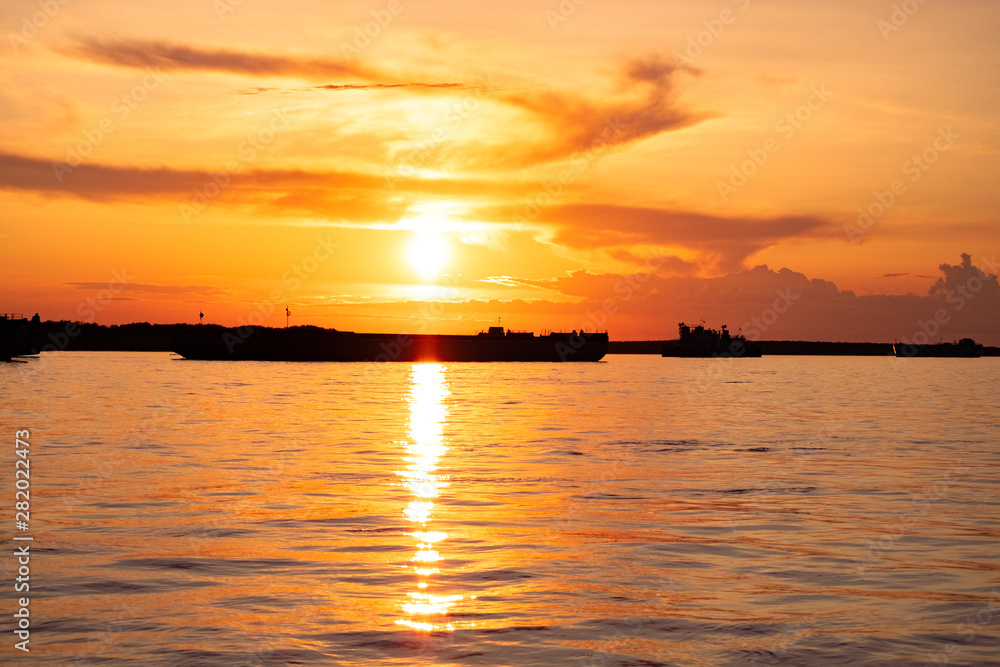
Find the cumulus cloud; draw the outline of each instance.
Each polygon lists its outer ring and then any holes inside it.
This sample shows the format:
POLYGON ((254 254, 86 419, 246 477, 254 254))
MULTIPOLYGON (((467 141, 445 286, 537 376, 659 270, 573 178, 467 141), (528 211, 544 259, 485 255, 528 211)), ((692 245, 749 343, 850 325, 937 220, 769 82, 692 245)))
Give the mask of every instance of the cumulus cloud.
POLYGON ((910 341, 927 336, 928 340, 950 340, 968 336, 988 345, 1000 345, 1000 300, 996 275, 983 272, 965 260, 957 267, 942 265, 945 293, 938 289, 928 295, 858 295, 827 280, 812 278, 786 268, 775 270, 763 265, 717 277, 663 276, 650 273, 623 274, 576 271, 548 280, 531 280, 508 276, 492 282, 498 286, 522 287, 528 285, 544 288, 571 300, 567 302, 555 296, 549 299, 448 303, 444 310, 450 315, 472 319, 482 313, 517 315, 517 327, 606 327, 612 332, 630 330, 635 338, 656 339, 675 338, 677 322, 705 320, 713 328, 726 323, 734 331, 742 329, 746 335, 763 340, 810 340, 872 342, 910 341))
POLYGON ((966 292, 980 294, 984 297, 997 297, 1000 293, 1000 286, 997 275, 985 273, 982 269, 972 265, 972 256, 963 252, 960 265, 941 264, 939 268, 944 275, 933 284, 929 291, 930 296, 946 296, 966 292))
POLYGON ((620 248, 615 248, 608 251, 609 256, 619 261, 647 269, 660 275, 690 275, 698 272, 700 267, 697 262, 688 261, 674 255, 656 254, 648 256, 641 256, 629 250, 620 248))
MULTIPOLYGON (((753 327, 763 339, 833 340, 887 342, 912 339, 922 331, 932 340, 970 336, 988 344, 1000 344, 1000 287, 996 276, 973 265, 969 256, 965 254, 961 265, 941 264, 943 276, 928 295, 857 295, 826 280, 814 279, 786 268, 775 271, 764 265, 714 278, 644 275, 641 280, 625 275, 576 272, 557 280, 553 287, 562 293, 583 297, 581 311, 599 308, 606 299, 615 300, 617 313, 629 321, 629 329, 664 332, 660 337, 673 337, 675 322, 705 319, 714 325, 729 324, 733 329, 753 327)), ((983 257, 984 265, 994 262, 983 257)))

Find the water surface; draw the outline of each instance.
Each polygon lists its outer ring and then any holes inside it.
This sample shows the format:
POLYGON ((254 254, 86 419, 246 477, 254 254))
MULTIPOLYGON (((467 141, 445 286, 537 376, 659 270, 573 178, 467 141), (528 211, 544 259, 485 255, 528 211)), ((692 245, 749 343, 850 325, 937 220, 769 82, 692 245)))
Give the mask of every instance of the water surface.
MULTIPOLYGON (((784 357, 738 360, 612 356, 597 364, 329 364, 183 361, 161 353, 52 353, 23 364, 0 364, 0 423, 12 443, 15 428, 32 431, 32 653, 23 657, 8 638, 1 660, 73 665, 650 665, 995 664, 1000 651, 1000 408, 997 401, 999 360, 784 357)), ((16 576, 11 547, 0 556, 6 579, 16 576)), ((4 607, 14 611, 9 584, 4 607)))

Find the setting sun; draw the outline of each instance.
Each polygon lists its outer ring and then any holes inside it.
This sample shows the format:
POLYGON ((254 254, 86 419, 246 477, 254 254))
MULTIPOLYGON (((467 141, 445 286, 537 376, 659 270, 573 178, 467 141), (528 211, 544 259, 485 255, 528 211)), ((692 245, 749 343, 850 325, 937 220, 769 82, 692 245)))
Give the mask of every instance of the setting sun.
POLYGON ((437 277, 448 262, 450 255, 450 249, 448 243, 441 234, 433 232, 418 232, 408 246, 407 253, 411 265, 423 280, 428 280, 437 277))

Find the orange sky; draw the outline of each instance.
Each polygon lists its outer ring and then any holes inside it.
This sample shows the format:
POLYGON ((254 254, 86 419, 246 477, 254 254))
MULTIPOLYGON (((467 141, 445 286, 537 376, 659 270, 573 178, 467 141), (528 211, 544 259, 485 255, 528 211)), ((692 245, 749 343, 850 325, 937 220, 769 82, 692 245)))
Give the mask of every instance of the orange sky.
POLYGON ((218 0, 118 3, 89 0, 13 0, 0 6, 4 42, 0 47, 0 310, 103 323, 197 321, 283 324, 286 304, 294 321, 362 331, 476 332, 500 317, 512 329, 607 327, 615 340, 674 337, 679 319, 729 325, 768 338, 891 340, 934 329, 932 337, 969 335, 1000 345, 1000 233, 996 224, 1000 94, 1000 10, 994 0, 794 2, 790 0, 509 2, 496 4, 394 0, 354 2, 218 0))

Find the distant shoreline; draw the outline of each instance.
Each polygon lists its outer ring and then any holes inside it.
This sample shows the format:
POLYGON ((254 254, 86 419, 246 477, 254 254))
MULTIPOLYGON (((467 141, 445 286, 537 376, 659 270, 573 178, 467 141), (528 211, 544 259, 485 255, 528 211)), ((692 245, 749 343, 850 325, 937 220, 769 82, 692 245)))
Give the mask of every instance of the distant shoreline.
MULTIPOLYGON (((123 325, 103 325, 65 321, 45 321, 41 323, 44 350, 54 349, 72 351, 171 351, 174 334, 199 325, 187 324, 161 324, 135 323, 123 325)), ((758 341, 764 356, 801 355, 830 356, 889 356, 893 354, 892 343, 801 341, 758 341)), ((676 339, 637 341, 610 341, 608 354, 639 354, 660 355, 665 344, 676 339)), ((1000 356, 1000 347, 984 346, 983 356, 1000 356)))
MULTIPOLYGON (((760 347, 763 356, 787 356, 791 355, 806 356, 893 356, 893 343, 802 341, 761 341, 755 342, 760 347)), ((674 340, 630 341, 617 341, 611 340, 609 344, 608 354, 660 354, 665 344, 678 342, 674 340)), ((984 346, 982 356, 1000 356, 1000 347, 984 346)))

